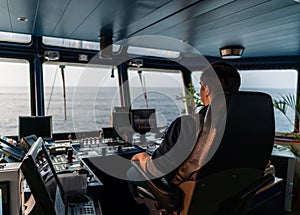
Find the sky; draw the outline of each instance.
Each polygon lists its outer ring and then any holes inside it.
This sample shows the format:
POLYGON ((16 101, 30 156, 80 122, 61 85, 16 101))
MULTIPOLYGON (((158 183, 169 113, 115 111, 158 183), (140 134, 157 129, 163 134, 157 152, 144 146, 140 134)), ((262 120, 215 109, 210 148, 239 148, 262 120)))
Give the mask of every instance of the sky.
MULTIPOLYGON (((270 70, 268 71, 242 71, 241 73, 242 87, 247 88, 295 88, 297 81, 297 72, 294 70, 290 70, 280 71, 270 70)), ((94 68, 71 66, 67 65, 65 69, 66 86, 99 86, 99 82, 103 86, 117 86, 117 71, 114 72, 115 78, 111 78, 111 68, 94 68)), ((28 62, 12 61, 13 62, 7 61, 0 61, 0 87, 19 86, 29 86, 29 66, 28 62)), ((172 73, 166 74, 161 72, 149 73, 144 72, 147 85, 147 87, 155 86, 178 87, 178 84, 181 84, 181 76, 177 73, 172 73)), ((57 65, 49 64, 43 64, 44 76, 44 86, 49 87, 53 85, 55 75, 56 73, 55 86, 61 86, 62 84, 60 70, 57 65)), ((128 77, 132 79, 131 86, 140 86, 140 81, 136 71, 132 71, 128 77)), ((193 82, 198 85, 199 82, 200 72, 194 72, 192 77, 194 81, 193 82)))

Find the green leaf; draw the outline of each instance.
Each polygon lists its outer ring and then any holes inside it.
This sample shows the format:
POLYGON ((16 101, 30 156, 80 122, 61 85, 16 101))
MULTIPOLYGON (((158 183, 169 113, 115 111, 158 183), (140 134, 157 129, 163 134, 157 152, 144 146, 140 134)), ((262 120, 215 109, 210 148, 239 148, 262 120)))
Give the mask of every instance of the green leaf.
POLYGON ((273 102, 273 106, 278 110, 284 114, 286 114, 287 108, 286 103, 280 100, 275 100, 274 98, 273 102))
POLYGON ((295 97, 294 95, 290 94, 284 96, 283 97, 282 95, 280 100, 273 99, 273 104, 274 108, 280 111, 280 112, 284 114, 284 115, 290 123, 294 126, 294 124, 292 120, 288 118, 287 113, 287 109, 288 107, 292 108, 295 112, 297 118, 300 119, 300 99, 295 97))
POLYGON ((181 100, 186 103, 188 104, 186 105, 193 107, 193 109, 196 105, 196 107, 200 106, 204 106, 202 100, 201 102, 200 94, 198 91, 197 93, 192 83, 189 83, 188 88, 188 92, 185 96, 182 94, 181 94, 177 96, 176 97, 177 100, 181 100))

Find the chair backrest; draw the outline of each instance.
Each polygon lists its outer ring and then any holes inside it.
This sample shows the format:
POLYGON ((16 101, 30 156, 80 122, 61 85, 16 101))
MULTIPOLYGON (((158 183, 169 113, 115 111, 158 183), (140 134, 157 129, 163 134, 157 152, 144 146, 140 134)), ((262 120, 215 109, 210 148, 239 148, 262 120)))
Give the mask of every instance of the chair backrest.
POLYGON ((251 185, 255 184, 259 178, 262 178, 273 148, 275 131, 273 106, 272 99, 268 94, 257 92, 237 92, 235 93, 225 94, 225 98, 221 96, 216 97, 212 102, 205 119, 202 132, 199 136, 197 143, 190 156, 179 169, 179 170, 173 181, 184 191, 184 202, 180 214, 196 214, 200 212, 204 214, 226 213, 226 207, 231 209, 230 214, 244 214, 239 210, 247 210, 247 206, 254 195, 254 192, 242 201, 236 198, 242 193, 250 189, 251 185))
POLYGON ((223 136, 218 148, 212 157, 201 169, 198 173, 198 178, 214 172, 218 172, 223 170, 235 168, 252 168, 264 170, 270 158, 274 142, 275 131, 274 114, 272 99, 269 95, 263 93, 253 92, 239 92, 226 95, 227 109, 227 113, 226 124, 223 136))
POLYGON ((264 170, 267 164, 271 154, 274 142, 275 128, 272 98, 267 94, 259 92, 242 92, 238 92, 225 94, 225 98, 221 95, 216 97, 212 102, 207 112, 202 131, 199 136, 198 140, 191 154, 188 158, 181 166, 173 181, 176 185, 188 180, 195 180, 214 173, 233 168, 252 168, 264 170))

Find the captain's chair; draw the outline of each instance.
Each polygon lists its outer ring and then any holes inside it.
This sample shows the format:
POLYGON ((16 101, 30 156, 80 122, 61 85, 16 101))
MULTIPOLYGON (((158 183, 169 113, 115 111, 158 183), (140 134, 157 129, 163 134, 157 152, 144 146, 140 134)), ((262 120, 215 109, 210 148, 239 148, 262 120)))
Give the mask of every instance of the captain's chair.
MULTIPOLYGON (((155 209, 171 214, 189 215, 196 214, 246 214, 253 198, 257 190, 274 180, 273 175, 264 175, 264 171, 268 163, 273 148, 275 128, 272 100, 270 96, 264 93, 254 92, 238 92, 222 96, 217 96, 212 102, 207 112, 202 131, 199 135, 198 140, 192 152, 187 159, 180 167, 171 184, 162 183, 161 179, 148 180, 147 183, 151 193, 138 186, 140 196, 148 200, 151 199, 159 204, 155 209)), ((134 165, 147 179, 149 173, 145 174, 135 162, 134 165)))

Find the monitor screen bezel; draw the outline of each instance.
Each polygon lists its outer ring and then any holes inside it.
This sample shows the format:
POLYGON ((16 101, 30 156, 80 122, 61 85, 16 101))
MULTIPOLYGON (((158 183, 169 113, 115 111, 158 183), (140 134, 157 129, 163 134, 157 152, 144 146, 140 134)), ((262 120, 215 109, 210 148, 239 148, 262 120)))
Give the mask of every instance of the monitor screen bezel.
POLYGON ((156 110, 152 108, 153 109, 131 109, 131 122, 133 130, 138 133, 143 134, 144 134, 151 131, 152 130, 157 128, 156 110), (135 118, 136 115, 140 115, 140 113, 148 113, 146 114, 150 116, 144 119, 148 120, 149 128, 138 128, 138 124, 135 118), (154 119, 152 116, 151 122, 150 124, 149 118, 154 114, 154 119))
POLYGON ((53 136, 53 131, 52 116, 19 116, 19 123, 18 130, 19 134, 18 135, 19 141, 24 137, 31 135, 35 135, 39 137, 41 137, 46 140, 52 140, 53 136), (23 128, 22 124, 24 123, 24 120, 40 120, 42 119, 46 120, 47 124, 47 127, 49 127, 49 131, 47 135, 45 136, 35 132, 36 133, 27 133, 22 130, 23 128))
POLYGON ((35 201, 40 207, 44 211, 50 214, 55 214, 55 202, 53 202, 49 192, 36 164, 36 160, 39 156, 41 150, 46 159, 49 166, 55 182, 56 183, 61 194, 61 199, 64 199, 64 194, 62 186, 59 180, 44 144, 43 140, 40 136, 29 150, 24 159, 21 165, 21 169, 26 180, 28 184, 35 201))

